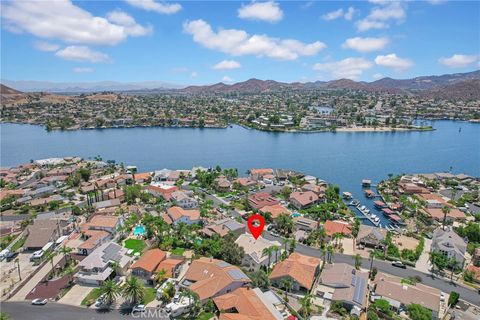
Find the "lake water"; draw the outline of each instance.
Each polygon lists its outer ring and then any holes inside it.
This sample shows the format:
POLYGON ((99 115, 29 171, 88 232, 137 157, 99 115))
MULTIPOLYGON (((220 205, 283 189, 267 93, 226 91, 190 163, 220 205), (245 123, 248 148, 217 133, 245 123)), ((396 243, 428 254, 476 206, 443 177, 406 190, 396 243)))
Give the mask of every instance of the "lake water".
MULTIPOLYGON (((208 166, 236 167, 242 175, 250 168, 263 167, 294 169, 317 177, 340 186, 342 191, 349 191, 364 204, 373 208, 373 203, 364 198, 360 181, 366 177, 376 183, 391 174, 450 171, 480 176, 480 125, 466 122, 436 121, 431 124, 438 130, 427 132, 344 133, 272 133, 245 129, 239 126, 223 129, 165 128, 133 128, 46 132, 43 127, 30 125, 0 124, 1 145, 0 166, 10 166, 35 159, 76 155, 86 158, 100 155, 105 160, 113 159, 126 165, 136 165, 141 172, 164 168, 179 169, 190 168, 195 165, 208 166)), ((383 225, 386 220, 380 215, 383 225)))

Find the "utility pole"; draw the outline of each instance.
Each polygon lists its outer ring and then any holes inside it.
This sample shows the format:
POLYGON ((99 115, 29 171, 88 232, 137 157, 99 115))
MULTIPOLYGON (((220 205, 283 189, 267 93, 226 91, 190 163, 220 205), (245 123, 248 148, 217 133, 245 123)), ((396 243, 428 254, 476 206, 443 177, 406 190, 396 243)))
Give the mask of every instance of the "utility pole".
POLYGON ((16 258, 15 261, 17 264, 17 269, 19 277, 19 281, 23 281, 22 280, 20 269, 19 260, 20 259, 16 258))

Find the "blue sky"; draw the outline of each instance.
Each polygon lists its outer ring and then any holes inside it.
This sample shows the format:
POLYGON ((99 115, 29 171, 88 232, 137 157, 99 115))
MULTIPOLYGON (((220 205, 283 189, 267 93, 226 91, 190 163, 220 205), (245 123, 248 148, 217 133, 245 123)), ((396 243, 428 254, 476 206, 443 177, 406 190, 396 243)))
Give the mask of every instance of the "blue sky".
POLYGON ((386 76, 397 78, 408 78, 417 76, 471 71, 479 68, 480 42, 480 3, 476 1, 387 1, 381 0, 345 2, 341 1, 321 2, 282 1, 258 2, 217 1, 161 2, 157 0, 95 1, 42 1, 32 2, 23 1, 2 1, 1 78, 12 80, 36 80, 62 82, 85 82, 110 80, 126 82, 147 81, 162 81, 178 84, 201 84, 243 81, 253 77, 288 82, 326 80, 342 78, 370 81, 386 76))

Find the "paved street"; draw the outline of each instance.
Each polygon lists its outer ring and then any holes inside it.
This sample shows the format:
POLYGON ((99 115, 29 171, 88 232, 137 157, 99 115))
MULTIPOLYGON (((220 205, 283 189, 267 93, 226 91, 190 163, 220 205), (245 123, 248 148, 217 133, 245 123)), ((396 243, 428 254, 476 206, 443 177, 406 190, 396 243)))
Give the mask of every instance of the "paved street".
POLYGON ((156 313, 156 310, 152 309, 147 309, 147 313, 130 315, 129 310, 121 310, 101 311, 50 302, 44 306, 34 306, 29 303, 31 302, 2 302, 1 305, 2 312, 5 312, 10 315, 13 320, 63 320, 67 319, 84 320, 94 320, 99 319, 106 320, 129 319, 168 319, 164 314, 156 313))

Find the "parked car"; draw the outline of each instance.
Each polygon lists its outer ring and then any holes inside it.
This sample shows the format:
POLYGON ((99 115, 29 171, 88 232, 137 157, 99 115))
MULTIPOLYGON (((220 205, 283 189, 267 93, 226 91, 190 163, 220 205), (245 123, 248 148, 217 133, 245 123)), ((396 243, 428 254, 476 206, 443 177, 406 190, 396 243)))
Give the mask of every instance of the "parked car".
POLYGON ((404 264, 400 261, 393 261, 391 265, 395 267, 402 268, 402 269, 406 269, 406 265, 404 264))
POLYGON ((137 305, 133 307, 132 312, 132 313, 137 312, 145 312, 146 310, 145 305, 137 305))
POLYGON ((16 258, 18 256, 18 252, 9 252, 8 254, 7 252, 6 258, 6 262, 9 262, 16 258))
POLYGON ((46 299, 35 299, 33 300, 32 301, 32 305, 43 305, 47 304, 48 300, 46 299))
POLYGON ((178 293, 174 296, 173 301, 174 303, 178 302, 180 299, 180 293, 178 293))

